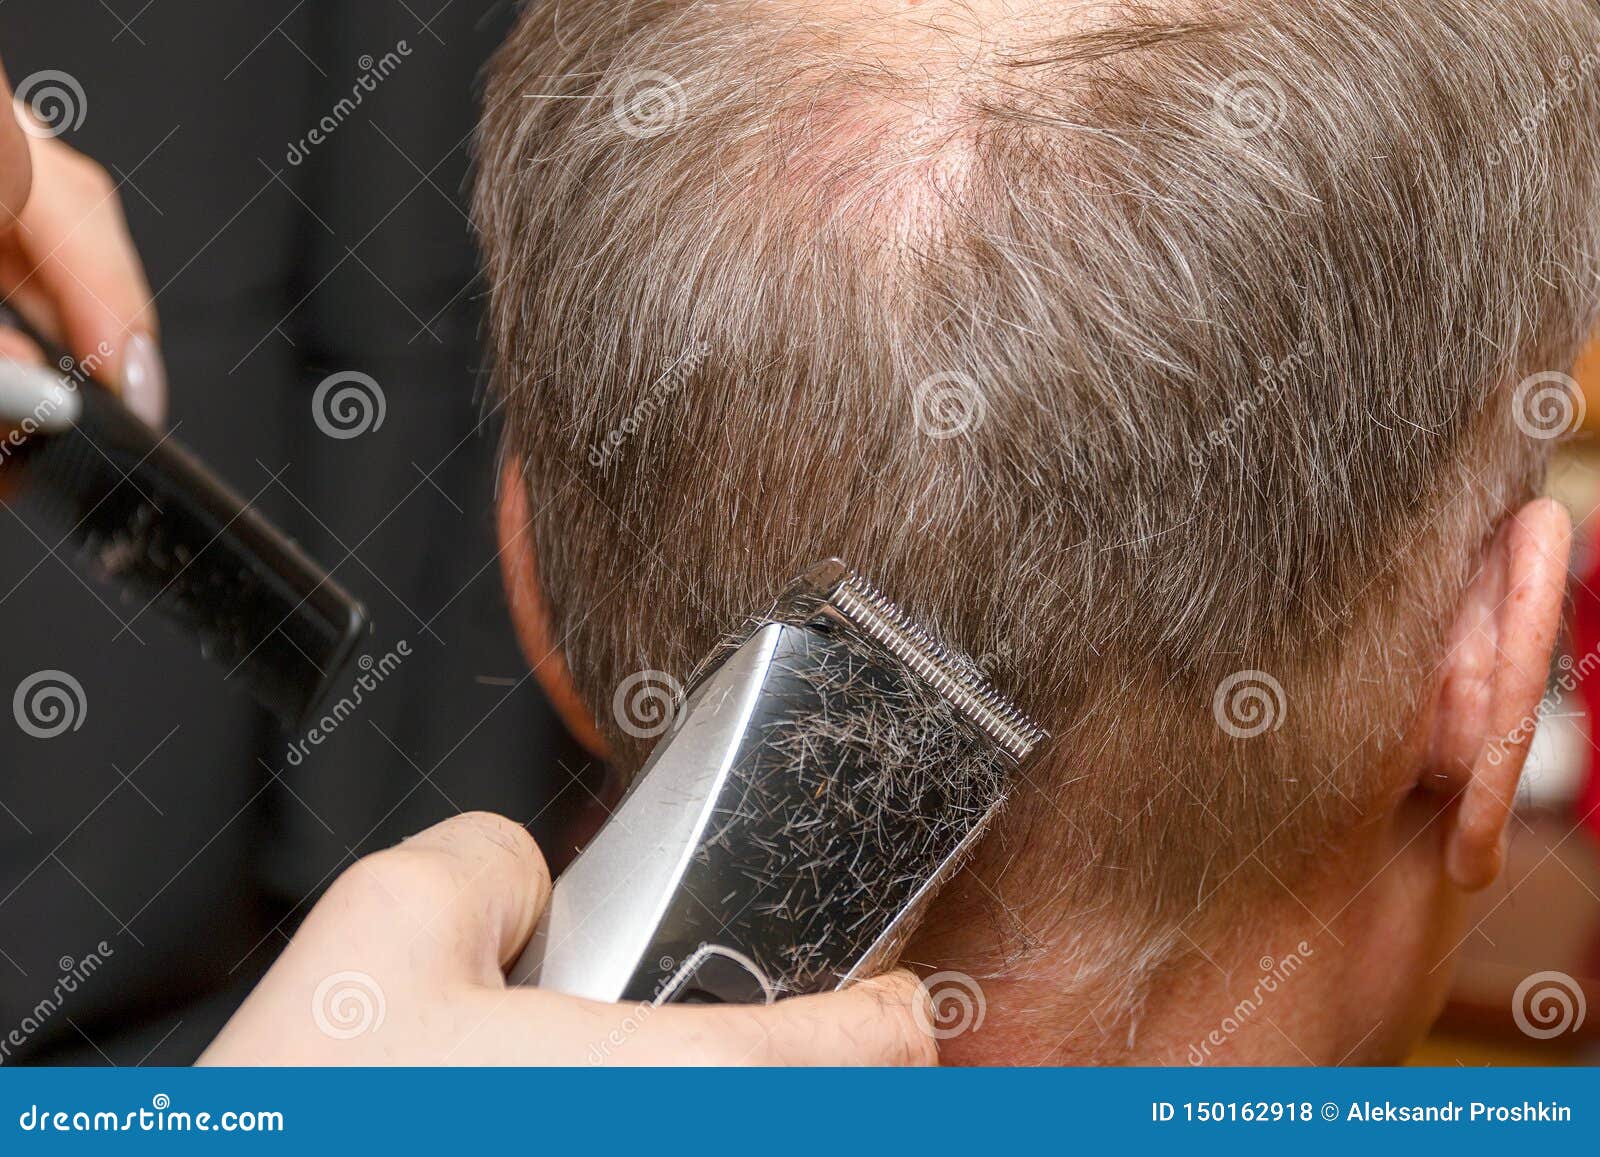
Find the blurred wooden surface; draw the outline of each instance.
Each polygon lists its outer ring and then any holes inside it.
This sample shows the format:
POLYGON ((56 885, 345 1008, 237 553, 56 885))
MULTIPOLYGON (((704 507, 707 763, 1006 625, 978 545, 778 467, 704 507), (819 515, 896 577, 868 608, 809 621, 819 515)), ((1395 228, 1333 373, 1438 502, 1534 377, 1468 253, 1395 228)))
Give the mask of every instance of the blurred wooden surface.
POLYGON ((1582 387, 1586 404, 1584 428, 1590 431, 1600 431, 1600 337, 1590 344, 1581 357, 1574 371, 1574 376, 1582 387))
POLYGON ((1421 1064, 1515 1064, 1548 1065, 1593 1063, 1600 1059, 1600 850, 1593 836, 1569 814, 1532 814, 1513 818, 1514 833, 1504 879, 1476 900, 1472 920, 1475 928, 1461 947, 1456 979, 1445 1015, 1412 1061, 1421 1064), (1516 990, 1528 977, 1540 972, 1563 972, 1581 988, 1587 1009, 1582 1025, 1546 1040, 1535 1039, 1520 1028, 1514 1015, 1516 990))

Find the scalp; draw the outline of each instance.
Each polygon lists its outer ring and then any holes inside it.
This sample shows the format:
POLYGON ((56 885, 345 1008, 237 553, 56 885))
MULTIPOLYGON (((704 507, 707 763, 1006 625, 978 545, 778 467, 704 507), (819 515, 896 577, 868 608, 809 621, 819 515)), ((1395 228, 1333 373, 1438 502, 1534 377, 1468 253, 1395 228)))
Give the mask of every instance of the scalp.
MULTIPOLYGON (((1537 486, 1547 449, 1512 423, 1514 388, 1527 374, 1569 365, 1600 299, 1600 167, 1592 142, 1600 85, 1561 83, 1600 44, 1600 14, 1584 1, 1222 0, 1203 6, 950 4, 602 4, 533 3, 493 72, 477 203, 490 274, 497 385, 532 495, 541 574, 583 694, 607 727, 612 690, 632 670, 690 671, 713 642, 820 556, 840 554, 958 649, 989 658, 989 674, 1059 736, 1010 823, 1019 881, 1080 911, 1115 897, 1129 920, 1184 913, 1245 855, 1291 857, 1348 828, 1389 785, 1383 776, 1424 694, 1444 622, 1494 524, 1537 486), (1217 728, 1212 696, 1232 673, 1272 672, 1293 708, 1283 726, 1244 743, 1217 728), (646 72, 667 76, 677 118, 648 138, 627 132, 614 115, 616 87, 646 72), (615 456, 591 468, 584 449, 638 413, 637 430, 615 456), (705 362, 661 405, 661 367, 703 347, 705 362), (929 432, 929 401, 965 405, 962 428, 929 432)), ((643 747, 612 728, 623 761, 636 766, 643 747)))

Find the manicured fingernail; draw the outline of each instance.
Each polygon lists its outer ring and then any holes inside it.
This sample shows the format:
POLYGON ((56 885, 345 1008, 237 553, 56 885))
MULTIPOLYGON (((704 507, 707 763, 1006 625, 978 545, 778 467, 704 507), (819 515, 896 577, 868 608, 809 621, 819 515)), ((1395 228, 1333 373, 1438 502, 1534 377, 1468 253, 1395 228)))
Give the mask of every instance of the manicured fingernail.
POLYGON ((130 339, 125 348, 121 390, 123 400, 130 410, 152 426, 164 424, 167 405, 167 379, 164 363, 156 343, 149 335, 139 334, 130 339))
POLYGON ((81 398, 77 391, 66 388, 58 374, 47 368, 8 361, 0 361, 0 424, 51 432, 69 428, 81 413, 81 398))

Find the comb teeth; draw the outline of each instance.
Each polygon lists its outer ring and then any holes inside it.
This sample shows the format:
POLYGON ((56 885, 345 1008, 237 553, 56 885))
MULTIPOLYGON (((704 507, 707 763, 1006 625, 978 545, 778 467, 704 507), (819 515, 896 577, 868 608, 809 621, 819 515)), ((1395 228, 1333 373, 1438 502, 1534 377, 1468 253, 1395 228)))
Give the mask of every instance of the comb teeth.
POLYGON ((1015 760, 1021 763, 1039 743, 1049 736, 979 672, 969 660, 941 644, 869 582, 840 564, 830 562, 813 569, 812 576, 823 574, 836 581, 827 595, 828 602, 867 636, 879 643, 980 727, 1015 760))

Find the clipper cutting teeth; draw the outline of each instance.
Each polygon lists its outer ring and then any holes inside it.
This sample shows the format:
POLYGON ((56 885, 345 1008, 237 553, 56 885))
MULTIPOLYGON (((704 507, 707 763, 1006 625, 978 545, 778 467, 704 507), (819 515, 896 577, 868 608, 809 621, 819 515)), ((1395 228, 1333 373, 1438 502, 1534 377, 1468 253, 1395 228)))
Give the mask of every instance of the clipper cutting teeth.
POLYGON ((972 662, 935 639, 874 586, 838 559, 830 559, 809 569, 801 581, 831 609, 893 655, 987 733, 1013 759, 1021 763, 1049 735, 980 673, 972 662))

